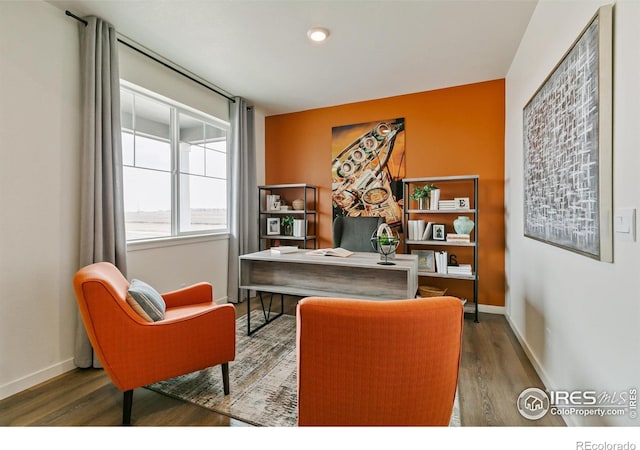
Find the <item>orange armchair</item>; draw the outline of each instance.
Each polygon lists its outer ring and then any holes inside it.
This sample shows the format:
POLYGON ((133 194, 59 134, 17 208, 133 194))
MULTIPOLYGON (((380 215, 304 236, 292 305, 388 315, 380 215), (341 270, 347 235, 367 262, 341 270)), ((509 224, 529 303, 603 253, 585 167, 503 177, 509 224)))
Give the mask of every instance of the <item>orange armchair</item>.
POLYGON ((133 396, 133 389, 184 374, 221 364, 225 396, 229 391, 228 363, 235 359, 235 307, 230 304, 217 305, 213 300, 212 287, 209 283, 201 283, 162 295, 166 305, 165 319, 154 322, 147 322, 130 307, 125 298, 130 284, 116 267, 109 263, 101 262, 84 267, 75 274, 73 282, 79 309, 90 341, 106 372, 116 387, 124 392, 123 413, 123 424, 130 425, 133 396))
POLYGON ((448 425, 452 414, 458 378, 463 324, 463 308, 459 299, 450 297, 388 301, 357 300, 309 297, 301 300, 297 307, 298 397, 298 425, 303 426, 399 426, 448 425))

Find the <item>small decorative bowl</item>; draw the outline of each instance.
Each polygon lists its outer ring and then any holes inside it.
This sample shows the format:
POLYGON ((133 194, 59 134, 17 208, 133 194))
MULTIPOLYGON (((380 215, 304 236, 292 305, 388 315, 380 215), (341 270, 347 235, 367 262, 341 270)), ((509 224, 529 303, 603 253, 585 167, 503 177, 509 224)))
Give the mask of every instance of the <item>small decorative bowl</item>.
POLYGON ((294 210, 303 210, 305 205, 303 200, 301 199, 297 199, 293 201, 292 204, 294 210))

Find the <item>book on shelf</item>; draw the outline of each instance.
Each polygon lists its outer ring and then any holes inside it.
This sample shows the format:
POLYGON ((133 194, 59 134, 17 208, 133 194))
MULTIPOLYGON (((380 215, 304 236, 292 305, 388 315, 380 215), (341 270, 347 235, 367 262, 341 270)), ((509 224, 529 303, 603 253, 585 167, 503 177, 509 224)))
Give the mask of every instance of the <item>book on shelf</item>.
POLYGON ((427 240, 431 239, 433 222, 428 222, 425 228, 421 238, 423 240, 427 240))
POLYGON ((416 232, 415 237, 416 241, 421 239, 423 234, 426 227, 426 224, 424 220, 418 220, 416 226, 416 232))
POLYGON ((441 210, 455 210, 457 209, 456 205, 455 200, 440 200, 438 204, 438 209, 441 210))
POLYGON ((317 249, 306 253, 307 255, 316 256, 329 256, 344 257, 348 257, 354 254, 354 252, 339 247, 337 248, 333 248, 317 249))
POLYGON ((433 210, 438 210, 439 208, 440 196, 440 189, 432 189, 430 192, 430 209, 433 210))
POLYGON ((449 265, 447 268, 447 273, 451 274, 468 275, 472 275, 472 269, 470 264, 460 264, 458 265, 449 265))
POLYGON ((270 252, 273 254, 281 254, 294 253, 298 251, 298 246, 278 246, 274 247, 270 247, 270 252))
POLYGON ((415 220, 408 220, 407 223, 407 229, 408 239, 410 240, 414 240, 415 238, 415 225, 414 227, 415 220))
POLYGON ((307 224, 306 220, 302 219, 294 219, 293 228, 293 236, 296 237, 303 237, 306 235, 307 231, 307 224))
POLYGON ((436 251, 435 254, 436 272, 442 274, 447 274, 448 264, 448 251, 436 251))
POLYGON ((469 243, 470 241, 470 235, 468 234, 460 234, 450 233, 446 235, 446 241, 449 242, 462 242, 469 243))

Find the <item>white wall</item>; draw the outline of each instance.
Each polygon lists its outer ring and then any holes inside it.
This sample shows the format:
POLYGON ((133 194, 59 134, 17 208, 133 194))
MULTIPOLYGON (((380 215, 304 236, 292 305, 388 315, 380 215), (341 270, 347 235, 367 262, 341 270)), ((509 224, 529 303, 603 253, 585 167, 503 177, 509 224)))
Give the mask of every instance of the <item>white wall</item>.
MULTIPOLYGON (((71 280, 79 262, 80 144, 81 140, 78 23, 56 7, 44 2, 0 1, 0 209, 0 305, 0 399, 4 398, 72 369, 77 310, 71 280)), ((161 245, 131 245, 128 252, 128 275, 146 280, 162 291, 172 290, 197 281, 211 281, 214 285, 214 294, 217 300, 226 299, 228 240, 224 237, 190 239, 161 245)), ((178 93, 202 100, 205 110, 223 119, 229 119, 225 100, 200 88, 188 93, 186 86, 178 93)), ((167 82, 168 78, 161 75, 156 79, 147 72, 149 66, 128 56, 121 59, 121 69, 131 78, 138 76, 158 83, 160 87, 181 84, 167 82)), ((264 130, 264 116, 255 128, 264 130)))
MULTIPOLYGON (((121 78, 159 94, 225 121, 229 121, 229 103, 227 99, 212 92, 208 89, 167 68, 160 64, 119 42, 119 68, 121 78)), ((118 24, 113 24, 116 29, 118 24)), ((155 56, 162 56, 151 53, 155 56)))
MULTIPOLYGON (((589 390, 619 392, 633 387, 640 388, 640 333, 638 329, 640 314, 640 243, 634 242, 614 241, 614 263, 604 263, 527 238, 523 237, 523 165, 522 112, 523 108, 604 1, 573 1, 543 0, 538 4, 506 79, 506 153, 505 157, 507 241, 506 265, 508 286, 506 299, 507 317, 529 354, 548 389, 589 390)), ((640 50, 640 2, 633 0, 620 0, 614 8, 614 160, 613 174, 614 208, 638 208, 640 204, 640 125, 640 50)), ((574 415, 565 417, 569 425, 640 424, 628 417, 582 417, 574 415)))
POLYGON ((213 284, 214 298, 218 302, 227 302, 227 282, 228 236, 224 235, 219 237, 188 238, 185 242, 167 241, 162 244, 155 243, 130 245, 127 252, 128 277, 141 279, 149 283, 160 292, 165 292, 177 289, 197 282, 206 281, 213 284))
POLYGON ((78 265, 80 135, 79 122, 79 49, 77 28, 60 10, 41 2, 0 2, 0 209, 0 295, 2 310, 0 317, 0 399, 72 368, 73 343, 76 320, 76 308, 71 279, 78 265))

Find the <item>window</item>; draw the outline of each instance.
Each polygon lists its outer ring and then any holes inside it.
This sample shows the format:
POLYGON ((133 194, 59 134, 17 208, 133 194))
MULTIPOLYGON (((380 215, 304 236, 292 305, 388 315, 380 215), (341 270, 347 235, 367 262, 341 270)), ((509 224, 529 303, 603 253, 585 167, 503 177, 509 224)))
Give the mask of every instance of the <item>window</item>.
POLYGON ((228 228, 227 199, 227 164, 229 124, 225 122, 123 82, 121 95, 124 195, 124 204, 127 241, 209 233, 226 232, 228 228))

